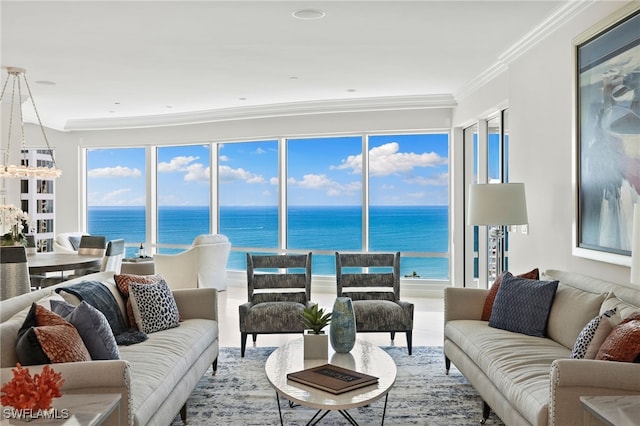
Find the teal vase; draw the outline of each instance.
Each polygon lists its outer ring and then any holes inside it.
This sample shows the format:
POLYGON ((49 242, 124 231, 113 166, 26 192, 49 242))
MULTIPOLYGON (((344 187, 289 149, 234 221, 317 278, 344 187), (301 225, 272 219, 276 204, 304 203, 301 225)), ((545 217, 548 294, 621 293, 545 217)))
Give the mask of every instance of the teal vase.
POLYGON ((333 308, 330 326, 330 342, 336 353, 348 353, 354 346, 356 338, 356 329, 355 314, 353 308, 352 300, 348 297, 337 297, 334 303, 333 308))

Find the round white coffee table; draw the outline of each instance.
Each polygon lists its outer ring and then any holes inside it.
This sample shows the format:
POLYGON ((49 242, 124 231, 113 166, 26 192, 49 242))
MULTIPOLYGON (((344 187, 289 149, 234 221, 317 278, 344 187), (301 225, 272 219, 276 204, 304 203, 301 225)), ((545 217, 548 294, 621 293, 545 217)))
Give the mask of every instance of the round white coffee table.
POLYGON ((352 424, 358 424, 355 420, 346 410, 367 405, 385 396, 385 401, 382 416, 382 425, 384 422, 388 393, 395 382, 397 369, 394 361, 386 352, 374 345, 357 339, 353 349, 347 354, 335 353, 330 346, 328 359, 303 359, 303 338, 292 341, 276 349, 267 359, 265 369, 268 380, 275 390, 280 417, 280 423, 283 423, 280 405, 280 395, 290 401, 290 406, 297 404, 319 410, 308 424, 316 424, 327 414, 331 411, 337 411, 342 415, 352 424), (328 363, 378 377, 378 384, 365 387, 336 395, 325 391, 287 380, 287 374, 305 369, 322 365, 328 363))

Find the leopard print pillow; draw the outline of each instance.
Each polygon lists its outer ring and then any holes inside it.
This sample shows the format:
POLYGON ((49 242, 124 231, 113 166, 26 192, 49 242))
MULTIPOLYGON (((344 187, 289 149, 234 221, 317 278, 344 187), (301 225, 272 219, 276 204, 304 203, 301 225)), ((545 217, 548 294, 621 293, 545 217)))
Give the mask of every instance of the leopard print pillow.
POLYGON ((136 323, 139 329, 147 334, 179 326, 179 312, 173 295, 166 282, 162 280, 156 283, 148 284, 130 283, 129 286, 130 299, 136 323))

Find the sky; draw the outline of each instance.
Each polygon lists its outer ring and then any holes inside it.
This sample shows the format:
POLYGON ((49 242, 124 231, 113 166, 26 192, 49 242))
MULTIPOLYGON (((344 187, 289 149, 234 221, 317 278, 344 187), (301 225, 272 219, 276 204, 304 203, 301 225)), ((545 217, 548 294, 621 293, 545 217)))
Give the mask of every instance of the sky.
MULTIPOLYGON (((420 135, 378 135, 369 137, 370 205, 448 205, 448 134, 425 134, 420 135)), ((294 206, 360 205, 362 201, 362 144, 360 136, 322 138, 290 139, 287 143, 287 190, 288 204, 294 206)), ((219 144, 219 197, 221 206, 272 206, 278 204, 278 141, 272 140, 219 144)), ((88 206, 145 206, 146 197, 145 148, 132 148, 95 149, 88 152, 88 206)), ((157 152, 158 164, 158 204, 162 206, 208 206, 210 197, 209 185, 211 144, 159 147, 157 152)))

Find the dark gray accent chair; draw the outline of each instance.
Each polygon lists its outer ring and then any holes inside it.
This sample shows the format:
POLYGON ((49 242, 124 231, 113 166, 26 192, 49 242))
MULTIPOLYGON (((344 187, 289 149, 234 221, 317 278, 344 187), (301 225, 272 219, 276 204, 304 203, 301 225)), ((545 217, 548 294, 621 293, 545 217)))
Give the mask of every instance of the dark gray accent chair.
POLYGON ((304 327, 301 320, 303 309, 315 305, 310 301, 311 283, 311 270, 312 254, 256 255, 247 253, 247 289, 248 301, 239 306, 239 323, 241 335, 241 358, 245 354, 247 335, 252 334, 254 344, 258 334, 281 334, 304 333, 304 327))
POLYGON ((390 332, 392 342, 396 332, 405 332, 407 341, 408 353, 412 355, 412 334, 413 326, 414 304, 400 300, 400 252, 395 253, 341 253, 335 252, 336 267, 337 297, 351 297, 355 314, 357 332, 390 332))

